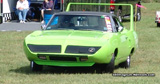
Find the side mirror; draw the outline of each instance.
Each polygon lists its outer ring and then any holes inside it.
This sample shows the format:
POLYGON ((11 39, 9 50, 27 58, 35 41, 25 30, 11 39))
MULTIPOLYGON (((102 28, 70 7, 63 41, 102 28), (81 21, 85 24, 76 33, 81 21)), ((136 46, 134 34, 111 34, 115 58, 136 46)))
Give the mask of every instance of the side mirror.
POLYGON ((41 25, 41 30, 45 30, 46 26, 47 25, 41 25))
POLYGON ((121 26, 118 27, 118 32, 119 32, 123 31, 123 27, 121 26))

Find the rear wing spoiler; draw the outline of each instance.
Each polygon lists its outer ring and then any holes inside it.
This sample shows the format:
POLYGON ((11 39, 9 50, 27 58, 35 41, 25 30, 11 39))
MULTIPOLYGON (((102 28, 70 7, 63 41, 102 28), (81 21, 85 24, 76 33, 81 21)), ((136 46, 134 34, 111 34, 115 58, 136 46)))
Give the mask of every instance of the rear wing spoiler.
POLYGON ((103 3, 72 3, 72 2, 68 4, 66 10, 66 12, 70 11, 70 6, 73 5, 117 5, 126 6, 130 6, 131 10, 130 11, 130 30, 133 31, 134 29, 134 25, 133 21, 134 23, 133 12, 133 5, 131 4, 117 4, 103 3))

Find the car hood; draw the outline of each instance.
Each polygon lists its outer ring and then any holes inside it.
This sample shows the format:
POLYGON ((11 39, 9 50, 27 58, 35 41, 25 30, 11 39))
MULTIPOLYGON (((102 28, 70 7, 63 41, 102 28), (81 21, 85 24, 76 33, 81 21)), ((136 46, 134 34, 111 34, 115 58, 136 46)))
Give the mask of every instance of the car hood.
POLYGON ((46 45, 71 45, 88 46, 103 46, 111 36, 111 35, 105 32, 99 31, 87 31, 71 30, 48 30, 44 31, 36 31, 32 33, 26 37, 25 41, 27 44, 46 45))

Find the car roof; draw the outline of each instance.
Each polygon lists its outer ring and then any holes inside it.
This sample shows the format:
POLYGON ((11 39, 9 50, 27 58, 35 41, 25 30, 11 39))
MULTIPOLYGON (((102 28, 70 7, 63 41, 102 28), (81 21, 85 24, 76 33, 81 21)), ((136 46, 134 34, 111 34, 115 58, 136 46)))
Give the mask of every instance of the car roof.
POLYGON ((98 12, 84 11, 71 11, 67 12, 61 12, 54 15, 93 15, 100 16, 104 15, 111 16, 116 16, 114 14, 103 12, 98 12))

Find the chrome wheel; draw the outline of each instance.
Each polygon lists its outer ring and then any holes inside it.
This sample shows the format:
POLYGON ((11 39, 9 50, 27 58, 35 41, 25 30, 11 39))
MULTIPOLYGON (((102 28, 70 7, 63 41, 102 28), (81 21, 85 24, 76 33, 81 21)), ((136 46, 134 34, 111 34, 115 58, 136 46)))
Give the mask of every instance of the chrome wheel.
POLYGON ((125 68, 129 68, 130 66, 131 60, 131 58, 130 54, 127 58, 127 60, 119 64, 120 67, 125 68))
POLYGON ((125 68, 129 68, 130 66, 131 58, 132 57, 128 56, 126 61, 126 65, 125 68))

